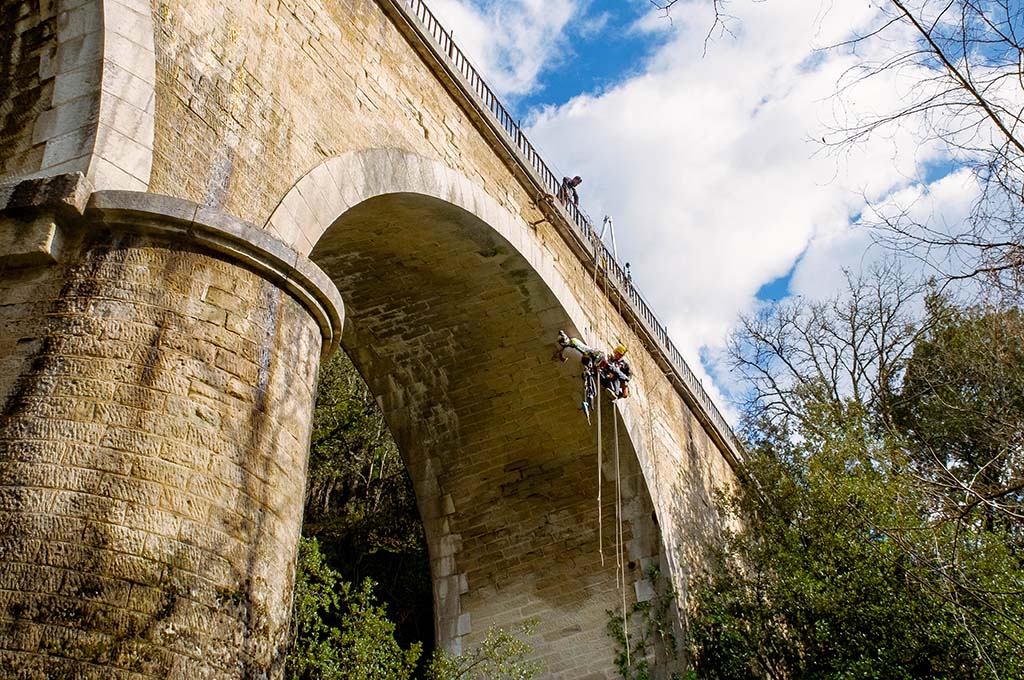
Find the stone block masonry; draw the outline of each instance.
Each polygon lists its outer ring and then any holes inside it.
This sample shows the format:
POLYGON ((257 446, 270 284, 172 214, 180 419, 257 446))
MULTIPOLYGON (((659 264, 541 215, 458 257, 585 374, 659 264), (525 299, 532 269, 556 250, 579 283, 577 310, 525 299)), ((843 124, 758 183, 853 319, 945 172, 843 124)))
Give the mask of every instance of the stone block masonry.
POLYGON ((615 563, 602 564, 597 551, 599 527, 609 551, 615 505, 606 485, 602 508, 596 506, 598 480, 623 479, 627 607, 643 588, 642 564, 659 563, 676 588, 680 613, 686 611, 686 583, 723 521, 714 499, 737 478, 697 401, 686 398, 651 332, 622 310, 557 210, 445 65, 446 57, 422 40, 395 0, 13 0, 6 5, 13 27, 0 71, 0 177, 11 179, 0 191, 0 677, 275 677, 280 672, 317 359, 341 340, 340 288, 352 312, 343 342, 382 405, 414 484, 431 554, 437 643, 455 652, 480 642, 491 625, 513 628, 526 617, 539 618, 535 655, 551 680, 608 680, 616 676, 605 611, 622 605, 615 563), (598 433, 579 414, 578 370, 549 360, 559 328, 603 346, 626 342, 635 374, 633 397, 605 411, 604 465, 596 474, 598 433), (610 462, 609 425, 618 423, 623 460, 620 476, 610 462))
MULTIPOLYGON (((261 272, 183 235, 199 227, 180 218, 199 208, 173 200, 171 215, 138 211, 140 201, 111 196, 75 224, 63 223, 65 245, 58 264, 4 260, 0 278, 0 657, 1 678, 244 678, 278 674, 283 665, 303 497, 313 392, 324 338, 316 316, 268 272, 279 258, 250 244, 246 251, 268 263, 261 272), (118 201, 133 209, 111 210, 118 201)), ((233 230, 206 228, 242 251, 247 226, 235 224, 233 230)), ((311 291, 327 305, 337 292, 311 291)), ((142 194, 142 207, 162 203, 142 194)))
POLYGON ((155 57, 150 7, 148 0, 19 0, 3 4, 0 42, 6 50, 0 72, 0 178, 54 175, 81 172, 98 188, 145 190, 149 183, 153 149, 155 57))
POLYGON ((0 144, 4 149, 0 163, 0 177, 17 175, 37 170, 42 163, 45 145, 33 138, 33 129, 39 114, 49 109, 53 98, 56 54, 56 0, 23 0, 16 2, 4 2, 0 16, 0 40, 6 47, 5 56, 0 65, 0 144))

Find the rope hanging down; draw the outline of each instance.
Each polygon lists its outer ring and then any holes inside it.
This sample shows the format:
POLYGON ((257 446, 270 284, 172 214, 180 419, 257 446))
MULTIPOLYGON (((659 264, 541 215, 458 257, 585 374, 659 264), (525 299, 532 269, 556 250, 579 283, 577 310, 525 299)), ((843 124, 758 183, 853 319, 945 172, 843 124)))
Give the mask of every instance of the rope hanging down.
MULTIPOLYGON (((620 592, 622 603, 622 619, 627 665, 629 664, 628 619, 626 607, 624 541, 622 503, 621 498, 621 476, 618 429, 618 419, 613 411, 612 415, 614 436, 615 494, 615 520, 616 524, 615 539, 616 571, 616 585, 620 592)), ((598 394, 598 455, 599 498, 601 493, 601 452, 603 437, 603 429, 601 417, 600 418, 602 395, 598 394)), ((603 541, 602 532, 601 504, 599 500, 599 546, 603 566, 604 558, 601 546, 603 541)), ((607 308, 605 308, 603 318, 606 336, 611 334, 607 308)), ((604 296, 608 299, 608 274, 604 272, 603 282, 604 296)), ((595 262, 595 280, 598 266, 595 262)))
MULTIPOLYGON (((608 391, 613 401, 629 396, 628 383, 631 377, 631 370, 628 363, 623 359, 626 349, 623 345, 616 346, 613 352, 606 354, 587 345, 577 338, 572 338, 559 330, 558 349, 552 358, 566 361, 565 350, 572 349, 580 353, 582 366, 583 396, 581 407, 590 425, 590 411, 597 409, 597 470, 598 550, 602 567, 606 564, 603 546, 603 426, 602 391, 608 391)), ((613 410, 615 486, 615 532, 614 547, 616 559, 616 586, 621 593, 623 633, 626 641, 626 660, 629 664, 628 625, 624 523, 622 502, 621 467, 619 444, 618 420, 613 410)), ((608 300, 608 278, 600 260, 595 259, 593 288, 597 288, 597 272, 604 273, 602 284, 604 295, 608 300)), ((607 306, 605 306, 601 326, 606 337, 613 335, 607 306)))
POLYGON ((597 418, 598 430, 597 453, 597 497, 599 552, 602 568, 605 564, 603 549, 603 535, 602 488, 603 484, 602 477, 602 425, 601 404, 602 400, 599 393, 597 399, 597 418))
POLYGON ((615 450, 616 494, 617 549, 617 578, 622 600, 623 632, 627 667, 630 663, 629 638, 627 624, 628 619, 626 605, 626 580, 625 569, 623 519, 621 495, 621 481, 618 428, 618 419, 613 415, 615 450))

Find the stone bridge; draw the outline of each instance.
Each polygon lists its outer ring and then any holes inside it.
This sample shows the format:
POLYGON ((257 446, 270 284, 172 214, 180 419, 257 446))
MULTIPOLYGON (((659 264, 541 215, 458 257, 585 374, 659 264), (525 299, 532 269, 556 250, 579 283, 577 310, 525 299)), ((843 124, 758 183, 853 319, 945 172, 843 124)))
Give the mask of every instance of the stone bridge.
MULTIPOLYGON (((742 451, 650 310, 574 209, 557 202, 555 177, 420 0, 3 0, 0 116, 0 677, 15 678, 278 678, 283 667, 319 360, 342 345, 376 394, 414 483, 430 550, 437 643, 456 652, 481 640, 489 627, 539 620, 533 643, 547 678, 617 678, 605 612, 652 596, 647 566, 659 566, 677 588, 674 623, 682 625, 688 575, 700 559, 700 543, 720 530, 714 490, 733 485, 742 451), (604 404, 601 428, 580 414, 578 366, 551 361, 560 327, 598 345, 628 344, 635 375, 631 399, 604 404)), ((653 659, 662 676, 683 663, 661 648, 653 659)))

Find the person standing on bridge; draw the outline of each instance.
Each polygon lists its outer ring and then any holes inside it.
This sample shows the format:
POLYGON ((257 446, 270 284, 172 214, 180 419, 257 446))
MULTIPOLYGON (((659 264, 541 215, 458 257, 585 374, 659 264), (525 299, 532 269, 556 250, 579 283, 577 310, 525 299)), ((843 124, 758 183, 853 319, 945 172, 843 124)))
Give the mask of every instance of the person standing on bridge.
POLYGON ((559 195, 560 200, 567 205, 571 202, 573 206, 578 206, 579 197, 576 188, 582 182, 582 178, 578 175, 571 178, 564 176, 559 195))
POLYGON ((567 359, 564 355, 565 349, 573 349, 581 355, 581 361, 585 372, 590 372, 598 378, 602 387, 608 391, 612 399, 625 398, 629 396, 628 383, 631 377, 631 369, 624 357, 627 351, 626 347, 620 344, 614 348, 610 356, 587 345, 577 338, 571 338, 563 331, 559 331, 558 342, 560 349, 555 355, 563 361, 567 359))

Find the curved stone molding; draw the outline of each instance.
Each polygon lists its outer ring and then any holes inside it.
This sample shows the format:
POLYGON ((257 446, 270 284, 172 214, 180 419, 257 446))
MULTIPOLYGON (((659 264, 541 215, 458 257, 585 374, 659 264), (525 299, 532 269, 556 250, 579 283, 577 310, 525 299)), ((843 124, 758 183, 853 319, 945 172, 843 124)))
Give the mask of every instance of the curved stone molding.
POLYGON ((570 319, 581 328, 587 328, 586 316, 564 279, 557 271, 550 249, 544 246, 525 222, 513 215, 484 190, 460 173, 436 161, 396 149, 373 149, 349 153, 329 159, 307 173, 288 191, 265 224, 265 228, 302 255, 307 255, 326 230, 347 210, 371 198, 387 194, 410 193, 433 197, 460 207, 485 222, 522 254, 562 303, 570 319))
POLYGON ((51 107, 38 116, 33 132, 33 143, 45 144, 41 167, 35 176, 81 172, 99 189, 117 189, 143 191, 148 187, 152 165, 155 109, 155 54, 151 8, 147 0, 59 0, 56 56, 43 66, 55 80, 51 107))
POLYGON ((101 220, 106 224, 128 230, 167 234, 174 237, 185 236, 193 242, 230 256, 288 291, 303 304, 319 325, 324 339, 324 357, 334 352, 340 342, 344 318, 344 306, 340 294, 334 284, 316 264, 269 234, 242 220, 218 211, 188 201, 160 195, 140 192, 110 190, 94 192, 86 209, 86 214, 101 220))

